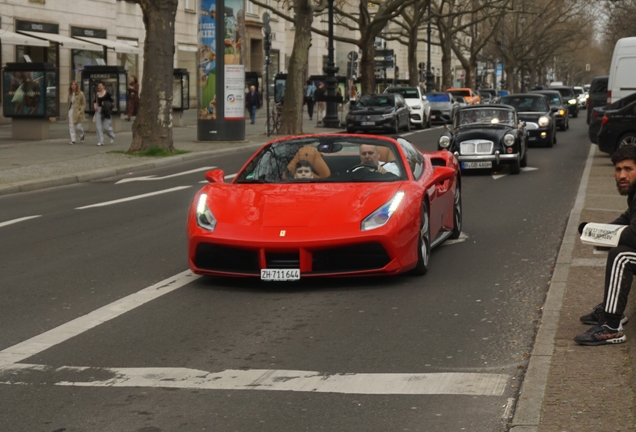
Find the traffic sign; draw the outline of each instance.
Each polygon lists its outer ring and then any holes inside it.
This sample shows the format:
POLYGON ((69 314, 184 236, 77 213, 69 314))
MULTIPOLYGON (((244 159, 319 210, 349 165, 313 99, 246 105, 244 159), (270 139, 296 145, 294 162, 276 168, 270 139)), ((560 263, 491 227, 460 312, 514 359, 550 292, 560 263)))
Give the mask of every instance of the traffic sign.
POLYGON ((347 56, 349 61, 356 61, 358 58, 358 53, 355 51, 350 51, 347 56))

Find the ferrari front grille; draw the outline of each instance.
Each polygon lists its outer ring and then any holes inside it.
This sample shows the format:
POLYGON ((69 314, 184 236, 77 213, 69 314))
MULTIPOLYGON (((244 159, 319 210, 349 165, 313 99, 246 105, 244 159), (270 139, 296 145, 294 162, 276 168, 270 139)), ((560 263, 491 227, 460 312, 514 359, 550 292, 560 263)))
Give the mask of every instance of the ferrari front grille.
POLYGON ((194 261, 195 266, 202 270, 218 271, 235 273, 250 274, 260 274, 258 255, 258 251, 254 251, 219 245, 202 243, 198 245, 194 261))
POLYGON ((390 257, 382 245, 375 243, 363 244, 323 250, 313 252, 312 272, 321 273, 332 273, 380 269, 386 266, 390 261, 390 257))
POLYGON ((292 253, 272 253, 266 252, 266 265, 268 269, 300 269, 300 260, 298 252, 292 253))
POLYGON ((463 155, 492 154, 494 144, 492 141, 482 140, 477 139, 475 140, 471 140, 463 141, 460 145, 460 154, 463 155))

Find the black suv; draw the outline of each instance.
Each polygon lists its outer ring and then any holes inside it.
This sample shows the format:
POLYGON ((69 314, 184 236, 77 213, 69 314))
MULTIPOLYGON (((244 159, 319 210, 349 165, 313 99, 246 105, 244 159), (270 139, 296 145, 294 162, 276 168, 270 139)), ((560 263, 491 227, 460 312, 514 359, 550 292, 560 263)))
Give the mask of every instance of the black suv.
POLYGON ((563 100, 563 104, 567 106, 568 112, 574 118, 578 117, 578 111, 579 111, 576 94, 573 88, 569 86, 551 86, 548 90, 557 90, 561 95, 563 100))
POLYGON ((606 106, 607 102, 608 76, 599 76, 593 78, 590 87, 589 92, 589 96, 587 99, 587 123, 589 126, 591 120, 592 110, 597 107, 606 106))

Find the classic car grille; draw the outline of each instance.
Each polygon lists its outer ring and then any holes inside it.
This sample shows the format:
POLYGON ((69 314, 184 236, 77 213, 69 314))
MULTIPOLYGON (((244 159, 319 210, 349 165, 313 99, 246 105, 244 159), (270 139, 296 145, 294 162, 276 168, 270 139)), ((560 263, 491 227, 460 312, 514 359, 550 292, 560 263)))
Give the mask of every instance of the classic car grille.
POLYGON ((300 262, 299 253, 297 252, 295 253, 266 253, 266 264, 267 268, 272 269, 298 269, 300 266, 300 262))
POLYGON ((378 269, 384 267, 390 262, 390 258, 387 252, 380 244, 374 243, 363 244, 333 249, 320 250, 313 253, 313 272, 341 272, 367 270, 378 269))
POLYGON ((253 251, 235 248, 226 246, 202 243, 198 245, 194 261, 196 267, 203 270, 231 272, 249 274, 260 274, 258 258, 258 251, 253 251))
POLYGON ((460 145, 460 154, 465 155, 488 154, 492 154, 494 144, 492 141, 480 140, 469 140, 463 141, 460 145))
POLYGON ((537 123, 531 122, 526 122, 526 129, 529 130, 535 130, 539 128, 539 125, 537 123))

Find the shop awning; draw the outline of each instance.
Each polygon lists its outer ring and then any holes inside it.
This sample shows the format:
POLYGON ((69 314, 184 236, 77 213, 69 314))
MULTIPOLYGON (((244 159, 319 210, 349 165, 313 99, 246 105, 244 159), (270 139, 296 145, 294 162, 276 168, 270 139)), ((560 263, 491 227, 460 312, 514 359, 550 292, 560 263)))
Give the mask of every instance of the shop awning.
POLYGON ((46 40, 57 43, 66 48, 73 49, 95 51, 103 51, 102 46, 79 40, 65 36, 60 35, 55 33, 37 32, 27 31, 20 31, 20 33, 46 40))
POLYGON ((5 44, 20 45, 37 46, 48 47, 50 42, 39 39, 33 38, 29 36, 17 33, 7 30, 0 30, 0 41, 5 44))
POLYGON ((117 41, 101 38, 85 37, 76 36, 73 38, 80 40, 103 46, 107 48, 112 49, 116 52, 121 53, 141 54, 142 50, 141 49, 128 44, 117 41))

